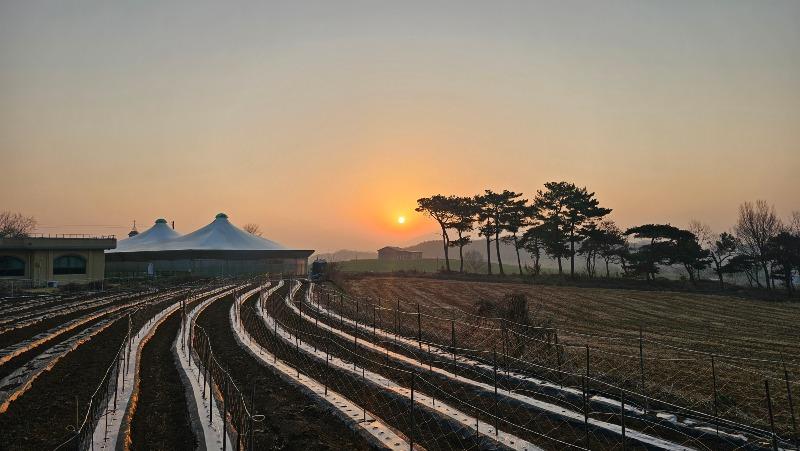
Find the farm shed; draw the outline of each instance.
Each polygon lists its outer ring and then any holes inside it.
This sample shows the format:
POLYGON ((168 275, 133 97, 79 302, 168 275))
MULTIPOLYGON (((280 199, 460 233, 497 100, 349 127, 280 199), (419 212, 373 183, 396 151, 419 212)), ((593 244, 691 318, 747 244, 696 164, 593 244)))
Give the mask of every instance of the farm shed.
POLYGON ((422 260, 422 252, 416 251, 410 251, 399 248, 399 247, 388 246, 378 250, 378 260, 392 261, 409 260, 422 260))
POLYGON ((211 223, 191 233, 182 236, 169 227, 166 220, 160 219, 148 230, 125 240, 121 240, 117 248, 106 252, 107 276, 120 276, 136 274, 188 274, 206 276, 239 275, 265 273, 304 275, 307 270, 307 260, 314 250, 299 250, 289 249, 273 241, 248 233, 232 224, 224 213, 219 213, 211 223))
POLYGON ((0 281, 8 280, 35 287, 43 286, 52 281, 60 283, 85 283, 103 280, 105 268, 104 250, 116 248, 116 238, 111 236, 63 235, 18 238, 0 238, 0 281))

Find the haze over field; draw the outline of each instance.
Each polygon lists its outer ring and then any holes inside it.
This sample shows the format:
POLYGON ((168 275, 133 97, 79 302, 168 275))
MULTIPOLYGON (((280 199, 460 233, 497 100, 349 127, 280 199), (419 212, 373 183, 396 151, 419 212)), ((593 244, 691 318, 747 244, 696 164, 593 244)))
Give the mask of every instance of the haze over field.
POLYGON ((606 2, 349 2, 225 3, 203 2, 2 2, 0 9, 0 207, 37 217, 41 232, 127 233, 133 218, 143 228, 162 216, 186 233, 210 222, 218 211, 226 212, 235 224, 258 223, 266 236, 287 245, 328 251, 343 248, 372 250, 387 244, 407 245, 436 238, 436 224, 413 212, 417 198, 435 193, 476 194, 485 188, 518 190, 530 197, 548 180, 568 180, 594 191, 622 227, 650 222, 685 225, 695 217, 722 231, 734 223, 740 202, 766 198, 784 216, 797 207, 800 182, 800 1, 734 1, 606 2))

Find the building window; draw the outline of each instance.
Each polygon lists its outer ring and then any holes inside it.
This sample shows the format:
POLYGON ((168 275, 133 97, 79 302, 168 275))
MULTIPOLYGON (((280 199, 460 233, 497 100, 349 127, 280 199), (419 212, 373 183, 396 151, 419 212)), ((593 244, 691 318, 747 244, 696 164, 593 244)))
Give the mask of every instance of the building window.
POLYGON ((16 257, 10 256, 0 256, 0 277, 5 276, 24 276, 25 272, 25 265, 24 261, 16 257))
POLYGON ((53 263, 53 275, 78 274, 86 274, 86 259, 82 257, 74 255, 69 255, 56 258, 53 263))

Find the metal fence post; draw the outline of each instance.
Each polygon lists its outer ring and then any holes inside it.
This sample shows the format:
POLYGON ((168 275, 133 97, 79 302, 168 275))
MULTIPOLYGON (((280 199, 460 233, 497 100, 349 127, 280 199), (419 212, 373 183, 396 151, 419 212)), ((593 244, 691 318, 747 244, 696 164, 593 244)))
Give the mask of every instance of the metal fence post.
MULTIPOLYGON (((210 372, 210 369, 208 369, 209 373, 208 384, 209 382, 209 417, 210 423, 213 423, 213 415, 214 397, 212 385, 212 380, 213 376, 210 372)), ((209 356, 208 363, 210 363, 210 351, 209 356)))
POLYGON ((588 343, 585 347, 585 373, 586 377, 590 377, 590 349, 588 343))
POLYGON ((648 408, 648 402, 646 386, 645 373, 644 359, 643 354, 643 331, 641 325, 639 328, 639 356, 640 376, 641 380, 640 382, 641 386, 640 390, 644 398, 644 413, 647 414, 648 408))
POLYGON ((626 436, 625 413, 625 392, 623 388, 621 391, 621 420, 622 442, 622 449, 625 450, 626 448, 626 436))
POLYGON ((557 367, 559 384, 563 389, 563 381, 562 362, 562 358, 560 350, 560 346, 558 340, 558 335, 556 332, 555 336, 555 343, 554 343, 557 360, 557 367))
POLYGON ((498 436, 498 413, 497 409, 498 403, 498 389, 497 366, 497 358, 496 345, 493 349, 493 366, 494 388, 494 421, 495 435, 498 436))
POLYGON ((325 340, 326 346, 326 370, 324 380, 324 393, 327 397, 328 389, 328 379, 330 374, 329 351, 330 332, 329 330, 325 340))
POLYGON ((399 298, 396 302, 395 317, 395 344, 397 344, 399 334, 400 330, 400 320, 399 316, 400 312, 400 303, 399 298))
POLYGON ((712 377, 713 399, 713 415, 715 418, 716 434, 719 439, 718 402, 718 397, 716 375, 716 369, 714 356, 712 353, 711 358, 712 377))
POLYGON ((589 416, 588 405, 587 389, 586 380, 586 376, 583 376, 582 381, 582 394, 584 421, 585 443, 587 449, 591 448, 590 447, 589 436, 589 427, 588 420, 589 416))
POLYGON ((454 320, 451 319, 451 339, 452 361, 452 371, 454 375, 456 372, 456 340, 455 333, 454 320))
POLYGON ((793 401, 790 381, 788 372, 786 369, 785 361, 783 365, 786 388, 787 392, 787 396, 788 404, 790 411, 795 448, 800 450, 800 445, 798 436, 796 420, 793 401))
POLYGON ((417 303, 417 313, 418 333, 418 344, 420 349, 422 349, 421 342, 421 316, 419 303, 417 303))
POLYGON ((765 386, 765 389, 769 419, 771 430, 771 437, 772 447, 774 451, 778 450, 777 438, 775 430, 774 418, 773 414, 772 403, 770 393, 769 382, 766 378, 764 382, 765 386))
POLYGON ((252 413, 251 411, 249 417, 248 440, 248 451, 252 451, 253 446, 254 434, 253 435, 254 429, 254 425, 253 416, 255 413, 255 406, 254 402, 255 392, 257 382, 253 384, 251 395, 251 407, 252 413))
MULTIPOLYGON (((227 378, 223 379, 222 396, 222 417, 223 427, 222 440, 223 442, 222 447, 222 451, 226 451, 227 447, 227 416, 226 412, 227 384, 227 378)), ((238 446, 236 450, 238 451, 238 446)))
POLYGON ((509 375, 509 356, 510 352, 509 347, 509 337, 507 324, 505 319, 502 319, 502 327, 501 331, 503 340, 503 349, 506 377, 510 376, 509 375))
POLYGON ((207 381, 208 367, 208 358, 206 358, 205 366, 204 367, 202 371, 203 373, 203 389, 202 398, 205 399, 206 385, 207 381))
POLYGON ((414 407, 415 381, 416 372, 412 370, 411 377, 410 391, 411 396, 410 411, 410 416, 411 424, 409 437, 410 445, 410 450, 414 451, 413 450, 414 442, 414 428, 415 424, 414 407))

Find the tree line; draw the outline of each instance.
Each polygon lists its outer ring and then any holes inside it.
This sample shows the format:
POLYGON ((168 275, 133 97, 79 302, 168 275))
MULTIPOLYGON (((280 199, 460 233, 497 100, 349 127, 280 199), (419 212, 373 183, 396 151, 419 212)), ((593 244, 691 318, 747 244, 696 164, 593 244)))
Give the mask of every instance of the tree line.
POLYGON ((686 229, 667 224, 643 224, 623 230, 607 217, 613 209, 602 207, 594 192, 569 182, 546 182, 531 200, 524 198, 522 193, 506 190, 499 192, 488 190, 475 196, 435 195, 418 199, 416 210, 435 220, 440 227, 444 253, 445 270, 451 273, 450 250, 458 249, 459 272, 464 272, 464 247, 474 240, 484 241, 486 248, 486 270, 489 275, 493 274, 492 251, 494 247, 499 275, 505 275, 500 249, 501 243, 510 244, 515 250, 519 274, 529 273, 536 277, 541 273, 540 259, 545 254, 557 262, 559 276, 565 274, 565 264, 569 263, 569 277, 582 273, 594 278, 598 276, 597 263, 601 263, 606 277, 611 277, 610 267, 613 263, 621 268, 623 277, 638 278, 654 281, 663 267, 678 266, 685 271, 691 283, 696 283, 704 270, 711 269, 723 289, 725 275, 743 274, 751 287, 776 289, 776 282, 792 293, 794 289, 794 277, 800 270, 800 211, 794 212, 786 223, 780 219, 771 205, 764 201, 746 202, 740 206, 737 222, 730 231, 715 233, 706 224, 692 220, 686 229), (520 252, 528 252, 532 261, 532 267, 523 268, 520 252), (585 257, 583 269, 576 268, 576 254, 585 257))

